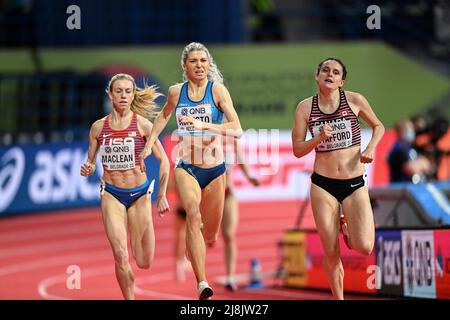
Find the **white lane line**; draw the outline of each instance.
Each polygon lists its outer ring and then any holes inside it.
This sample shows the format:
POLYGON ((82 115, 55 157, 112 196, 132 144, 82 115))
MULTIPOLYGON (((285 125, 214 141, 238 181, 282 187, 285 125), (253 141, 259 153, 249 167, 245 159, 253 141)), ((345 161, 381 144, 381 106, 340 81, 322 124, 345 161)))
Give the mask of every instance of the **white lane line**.
MULTIPOLYGON (((81 222, 75 219, 75 221, 67 220, 66 223, 59 225, 52 225, 45 227, 40 227, 35 229, 13 230, 15 231, 2 230, 1 225, 0 226, 0 243, 11 242, 15 242, 24 240, 44 238, 48 236, 57 236, 69 234, 77 234, 80 230, 89 231, 104 230, 101 218, 97 216, 96 218, 81 222)), ((272 231, 275 225, 266 221, 268 219, 263 219, 248 225, 239 225, 238 234, 252 233, 261 232, 267 229, 267 231, 272 231)), ((153 220, 155 230, 168 229, 173 230, 172 223, 158 224, 155 217, 153 220)), ((278 219, 276 223, 281 223, 278 219)))
POLYGON ((11 258, 15 258, 21 256, 34 254, 53 253, 64 251, 72 249, 83 248, 88 248, 107 244, 107 239, 105 235, 101 236, 89 237, 84 237, 81 239, 75 239, 64 241, 50 241, 46 243, 35 245, 31 245, 12 247, 8 249, 0 250, 0 259, 11 258))
MULTIPOLYGON (((136 278, 135 291, 136 294, 153 297, 157 299, 176 299, 178 300, 193 299, 193 296, 185 296, 160 292, 141 288, 140 286, 146 284, 154 284, 166 281, 174 280, 173 272, 152 273, 150 268, 150 275, 143 277, 136 278)), ((38 293, 45 299, 73 299, 64 296, 51 294, 48 292, 50 287, 59 283, 63 283, 67 280, 67 275, 55 275, 46 278, 40 281, 37 287, 38 293)), ((210 274, 217 274, 223 271, 223 258, 221 253, 214 255, 208 259, 208 264, 207 269, 210 274)), ((82 271, 82 278, 93 277, 102 274, 107 274, 114 273, 113 269, 106 267, 94 267, 96 268, 84 269, 82 271)), ((169 269, 173 269, 173 257, 172 256, 159 259, 159 263, 158 268, 169 269)), ((33 266, 36 267, 26 271, 30 271, 34 269, 48 267, 55 264, 55 261, 50 261, 53 259, 49 259, 43 264, 33 266)), ((90 255, 98 258, 98 253, 97 253, 90 255)), ((169 244, 165 246, 168 250, 170 246, 169 244)), ((62 261, 57 261, 57 264, 62 264, 62 261)), ((18 269, 23 271, 23 266, 18 268, 18 269)), ((254 250, 246 250, 250 251, 254 254, 254 250)), ((109 254, 107 258, 111 258, 111 254, 109 254)), ((0 269, 0 275, 2 275, 2 269, 0 269)), ((271 277, 267 273, 265 277, 271 277)), ((106 265, 111 266, 111 262, 106 265)), ((78 259, 76 263, 80 263, 78 259)), ((15 266, 9 269, 16 268, 15 266)), ((100 259, 93 259, 89 261, 100 259)), ((30 269, 30 266, 26 269, 30 269)))
MULTIPOLYGON (((98 236, 86 237, 90 232, 83 233, 87 228, 80 229, 78 234, 71 239, 64 240, 60 239, 53 239, 49 238, 46 242, 36 244, 18 245, 11 244, 5 249, 0 249, 0 259, 3 259, 11 257, 17 257, 25 255, 50 252, 52 253, 78 247, 83 248, 88 248, 97 245, 107 244, 108 242, 107 238, 103 230, 98 232, 98 236)), ((170 228, 160 228, 155 231, 156 241, 159 242, 173 239, 173 230, 170 228)), ((257 244, 262 245, 260 236, 248 235, 240 235, 239 240, 246 244, 244 245, 253 247, 257 244)), ((276 239, 271 241, 278 241, 276 239)), ((36 239, 30 239, 31 241, 36 239)), ((0 243, 1 246, 4 243, 0 243)), ((217 245, 223 245, 221 243, 217 245)))
MULTIPOLYGON (((52 294, 48 293, 48 288, 55 285, 59 283, 66 283, 68 275, 66 274, 61 275, 57 275, 45 278, 39 282, 37 288, 39 293, 44 299, 51 300, 75 300, 72 298, 70 298, 59 295, 52 294)), ((101 275, 114 273, 114 269, 111 268, 111 264, 108 263, 103 266, 99 267, 91 268, 82 270, 81 275, 82 279, 93 277, 101 275)))
MULTIPOLYGON (((66 274, 60 274, 45 278, 38 283, 37 288, 39 295, 45 299, 52 300, 72 300, 74 299, 62 295, 58 295, 49 293, 49 288, 60 283, 66 283, 68 275, 66 274)), ((185 300, 192 299, 192 297, 170 294, 141 288, 137 285, 140 281, 136 278, 135 293, 141 295, 154 297, 156 299, 176 299, 185 300)), ((90 268, 81 270, 81 275, 82 279, 114 273, 114 269, 112 268, 110 262, 101 267, 90 268)), ((150 280, 148 279, 144 282, 149 283, 155 283, 173 280, 173 272, 163 272, 156 274, 152 274, 150 280)), ((165 265, 168 265, 172 259, 165 259, 165 265)))
POLYGON ((66 255, 49 258, 46 259, 34 260, 30 262, 24 262, 10 265, 0 268, 0 277, 12 274, 31 271, 48 267, 67 264, 66 265, 73 265, 75 260, 77 262, 75 263, 97 261, 100 260, 113 259, 113 256, 111 250, 101 250, 88 253, 79 254, 75 255, 66 255))
POLYGON ((22 215, 14 216, 10 217, 0 218, 1 224, 0 230, 9 229, 16 229, 18 228, 38 226, 49 224, 56 224, 58 223, 63 224, 74 221, 79 222, 95 221, 96 220, 101 219, 101 210, 99 209, 97 213, 97 210, 89 212, 80 213, 80 211, 73 213, 57 212, 49 214, 33 213, 33 215, 22 215))
MULTIPOLYGON (((78 224, 72 223, 68 223, 67 226, 52 226, 45 228, 39 228, 35 230, 22 230, 0 234, 0 244, 13 243, 13 244, 19 241, 43 239, 53 237, 72 235, 76 235, 82 233, 104 233, 104 227, 100 219, 95 224, 91 222, 87 223, 82 223, 78 224)), ((158 226, 156 230, 172 230, 173 234, 173 226, 158 226)))
POLYGON ((47 292, 47 288, 57 284, 61 282, 65 282, 67 278, 67 275, 57 275, 59 276, 54 276, 46 278, 38 283, 38 287, 37 285, 39 295, 43 298, 47 300, 74 300, 74 299, 56 295, 50 294, 47 292))
POLYGON ((34 240, 51 237, 57 236, 61 236, 74 235, 81 233, 95 232, 99 232, 104 230, 103 225, 100 223, 94 225, 91 223, 83 223, 81 224, 68 224, 68 226, 59 226, 57 227, 53 226, 45 228, 40 228, 33 230, 26 230, 14 232, 10 232, 6 233, 0 235, 0 243, 4 244, 9 242, 14 243, 18 241, 29 240, 34 240))

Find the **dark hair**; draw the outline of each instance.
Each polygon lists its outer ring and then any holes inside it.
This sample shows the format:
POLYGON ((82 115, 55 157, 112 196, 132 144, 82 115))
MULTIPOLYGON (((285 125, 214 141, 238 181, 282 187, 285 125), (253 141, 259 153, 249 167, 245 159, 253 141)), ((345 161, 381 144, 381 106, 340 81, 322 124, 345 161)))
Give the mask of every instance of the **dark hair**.
POLYGON ((346 78, 347 72, 346 67, 342 61, 338 58, 333 57, 329 57, 320 62, 317 69, 316 75, 318 75, 323 64, 327 61, 333 60, 334 61, 338 62, 341 66, 343 70, 343 72, 342 79, 345 80, 346 78))

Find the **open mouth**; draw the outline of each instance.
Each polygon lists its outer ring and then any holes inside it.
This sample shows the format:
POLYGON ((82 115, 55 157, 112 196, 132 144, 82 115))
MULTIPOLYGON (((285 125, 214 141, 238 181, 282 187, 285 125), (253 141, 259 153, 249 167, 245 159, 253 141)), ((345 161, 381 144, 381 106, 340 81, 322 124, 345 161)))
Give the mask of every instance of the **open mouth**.
POLYGON ((326 79, 325 82, 330 83, 335 83, 330 79, 326 79))

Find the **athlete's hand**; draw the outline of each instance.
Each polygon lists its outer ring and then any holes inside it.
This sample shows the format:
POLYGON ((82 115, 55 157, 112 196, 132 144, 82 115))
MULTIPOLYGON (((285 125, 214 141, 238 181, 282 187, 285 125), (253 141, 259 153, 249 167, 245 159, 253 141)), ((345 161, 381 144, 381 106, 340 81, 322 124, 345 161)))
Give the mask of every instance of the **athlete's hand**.
POLYGON ((195 130, 203 130, 204 128, 204 124, 202 121, 192 118, 194 117, 188 116, 184 116, 180 118, 180 122, 185 123, 190 127, 195 130))
POLYGON ((96 167, 94 163, 89 163, 91 162, 87 161, 81 166, 80 172, 81 176, 92 176, 95 171, 96 167))
POLYGON ((157 208, 160 216, 163 217, 165 213, 169 211, 170 208, 167 200, 166 196, 158 196, 157 199, 157 208))
POLYGON ((144 173, 146 172, 145 159, 150 155, 152 151, 151 147, 145 146, 143 150, 140 154, 139 157, 140 165, 140 169, 142 173, 144 173))
POLYGON ((373 160, 373 150, 370 149, 366 149, 361 153, 360 158, 360 162, 363 163, 371 163, 373 160))
POLYGON ((331 137, 333 128, 328 124, 324 124, 320 129, 320 141, 323 141, 331 137))

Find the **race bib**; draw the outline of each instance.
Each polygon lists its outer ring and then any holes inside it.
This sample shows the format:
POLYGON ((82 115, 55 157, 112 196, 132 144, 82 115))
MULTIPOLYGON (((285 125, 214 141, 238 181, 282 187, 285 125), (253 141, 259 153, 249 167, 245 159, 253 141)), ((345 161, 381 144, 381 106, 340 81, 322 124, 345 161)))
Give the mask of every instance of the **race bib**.
POLYGON ((351 120, 343 119, 336 119, 338 120, 326 121, 318 121, 314 124, 313 131, 313 136, 320 135, 320 130, 324 124, 329 124, 333 128, 331 137, 323 141, 316 147, 318 151, 329 151, 341 149, 346 148, 351 146, 353 138, 352 135, 351 120))
POLYGON ((178 135, 204 135, 206 132, 203 130, 195 130, 186 123, 181 122, 181 117, 186 116, 190 116, 196 119, 205 123, 212 123, 212 109, 210 103, 206 103, 204 104, 200 104, 194 107, 188 106, 181 106, 176 109, 176 117, 178 128, 178 135))
POLYGON ((127 137, 125 138, 113 138, 108 140, 104 138, 102 146, 101 144, 99 150, 102 163, 105 169, 110 171, 119 170, 127 170, 135 168, 135 149, 134 138, 127 137))

